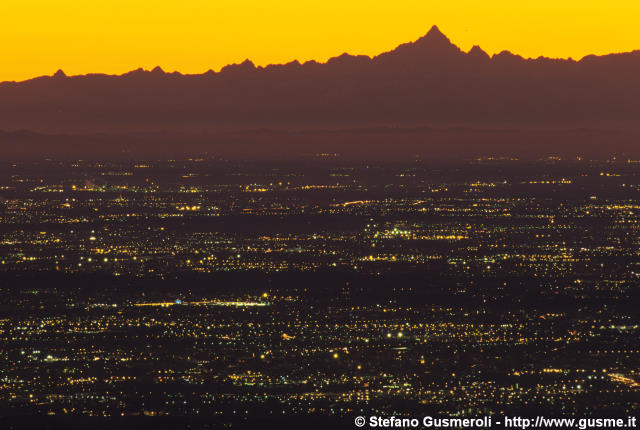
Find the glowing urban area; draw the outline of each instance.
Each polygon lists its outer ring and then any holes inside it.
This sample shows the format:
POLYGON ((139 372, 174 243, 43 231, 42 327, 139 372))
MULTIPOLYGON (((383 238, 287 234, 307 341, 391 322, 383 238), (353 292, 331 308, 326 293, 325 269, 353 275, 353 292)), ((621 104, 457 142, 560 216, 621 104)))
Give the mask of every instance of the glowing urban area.
POLYGON ((296 161, 276 163, 230 161, 206 156, 171 160, 101 161, 45 159, 2 163, 0 167, 0 415, 15 418, 72 417, 76 426, 94 417, 145 419, 165 418, 166 424, 226 426, 299 419, 302 426, 342 419, 352 429, 354 416, 406 417, 439 416, 478 417, 512 414, 569 417, 631 417, 640 402, 638 284, 640 277, 640 173, 637 160, 547 157, 533 160, 484 157, 449 163, 411 162, 361 163, 342 161, 338 154, 319 154, 296 161))

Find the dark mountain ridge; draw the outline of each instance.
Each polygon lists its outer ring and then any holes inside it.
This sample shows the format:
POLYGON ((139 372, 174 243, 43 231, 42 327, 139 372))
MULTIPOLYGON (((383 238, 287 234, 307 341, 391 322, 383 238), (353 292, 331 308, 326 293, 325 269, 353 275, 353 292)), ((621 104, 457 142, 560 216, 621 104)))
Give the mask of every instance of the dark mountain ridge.
POLYGON ((296 154, 329 151, 343 154, 379 156, 425 154, 456 157, 470 154, 599 153, 618 151, 631 154, 639 153, 640 123, 640 51, 574 59, 526 58, 505 51, 489 57, 478 45, 464 53, 434 26, 425 36, 374 57, 343 54, 322 63, 311 61, 257 67, 249 60, 201 74, 166 73, 159 66, 150 71, 139 69, 118 76, 101 74, 67 76, 61 69, 54 74, 25 81, 0 83, 0 131, 32 130, 39 133, 18 132, 0 133, 0 147, 10 156, 49 155, 169 154, 200 151, 230 156, 296 154))
POLYGON ((466 53, 454 45, 434 26, 424 37, 372 58, 343 54, 323 64, 312 61, 302 64, 296 61, 287 64, 257 67, 249 61, 224 67, 221 71, 194 75, 166 73, 158 67, 149 72, 139 69, 119 76, 95 74, 68 77, 61 70, 51 77, 42 77, 18 83, 8 82, 0 84, 0 112, 2 129, 15 120, 24 128, 30 128, 29 121, 47 120, 59 122, 72 131, 74 122, 97 120, 107 123, 146 121, 164 121, 169 123, 185 121, 310 120, 475 120, 616 119, 636 119, 640 114, 640 51, 602 56, 587 56, 579 61, 542 58, 526 59, 505 51, 490 57, 477 46, 466 53))

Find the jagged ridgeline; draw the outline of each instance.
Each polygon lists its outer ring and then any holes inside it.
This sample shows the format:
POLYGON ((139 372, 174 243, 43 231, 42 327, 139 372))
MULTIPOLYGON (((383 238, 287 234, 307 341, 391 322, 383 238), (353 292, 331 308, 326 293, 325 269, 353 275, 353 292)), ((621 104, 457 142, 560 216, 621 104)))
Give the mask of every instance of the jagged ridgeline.
POLYGON ((194 150, 231 155, 320 152, 327 151, 359 155, 365 146, 368 153, 386 157, 392 154, 498 152, 539 149, 544 153, 561 148, 574 155, 577 149, 602 147, 624 152, 637 147, 640 110, 640 51, 572 59, 526 59, 506 51, 489 57, 479 46, 463 52, 434 26, 425 36, 374 57, 344 54, 322 63, 311 61, 256 67, 250 60, 198 75, 169 74, 158 67, 150 71, 139 69, 119 76, 99 74, 68 76, 63 72, 22 82, 0 83, 0 140, 0 144, 19 155, 63 152, 82 155, 86 152, 114 154, 139 150, 146 153, 194 150), (538 135, 530 133, 524 124, 535 124, 538 135))
POLYGON ((249 60, 199 75, 183 75, 177 72, 166 73, 158 67, 151 71, 137 70, 119 76, 99 75, 67 76, 60 70, 51 77, 42 77, 19 83, 8 82, 0 85, 0 113, 4 118, 59 119, 72 122, 85 120, 130 121, 164 120, 173 121, 271 119, 277 120, 358 119, 422 119, 587 118, 607 119, 637 118, 640 114, 640 51, 602 56, 588 56, 578 61, 542 58, 528 59, 504 51, 491 57, 476 46, 465 54, 434 26, 424 37, 374 57, 342 54, 323 64, 313 61, 255 67, 249 60))

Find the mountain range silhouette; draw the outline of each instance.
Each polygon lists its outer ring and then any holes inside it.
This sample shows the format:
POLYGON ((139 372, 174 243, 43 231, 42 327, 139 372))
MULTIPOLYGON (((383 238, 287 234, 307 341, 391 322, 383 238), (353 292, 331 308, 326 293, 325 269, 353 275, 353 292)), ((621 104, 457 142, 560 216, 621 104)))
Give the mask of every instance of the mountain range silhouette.
MULTIPOLYGON (((466 52, 461 51, 435 25, 421 38, 374 57, 343 54, 320 63, 314 61, 257 67, 249 60, 197 75, 167 73, 158 67, 150 71, 139 69, 118 76, 99 74, 68 76, 61 70, 54 74, 25 81, 0 83, 0 129, 9 130, 25 129, 49 133, 77 134, 149 132, 208 133, 223 128, 225 133, 242 129, 276 128, 297 129, 308 123, 314 131, 353 123, 396 127, 400 124, 411 124, 411 128, 447 124, 480 124, 484 127, 513 129, 551 123, 555 127, 572 129, 614 122, 616 131, 634 128, 640 115, 640 51, 599 56, 587 56, 580 60, 540 58, 526 59, 506 51, 490 56, 477 46, 466 52)), ((12 133, 4 133, 0 138, 3 143, 12 133)))

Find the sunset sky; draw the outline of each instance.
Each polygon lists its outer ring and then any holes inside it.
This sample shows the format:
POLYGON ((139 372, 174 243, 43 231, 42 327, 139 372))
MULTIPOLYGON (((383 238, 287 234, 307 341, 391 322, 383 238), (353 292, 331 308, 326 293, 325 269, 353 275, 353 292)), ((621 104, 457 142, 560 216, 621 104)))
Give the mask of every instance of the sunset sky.
POLYGON ((580 58, 591 53, 600 54, 640 49, 640 0, 591 0, 573 1, 545 0, 499 1, 439 0, 349 1, 339 0, 94 0, 82 2, 75 0, 1 0, 0 5, 0 80, 20 80, 53 73, 61 67, 68 75, 92 72, 121 73, 140 67, 149 69, 159 65, 167 71, 199 73, 248 58, 260 65, 314 59, 322 61, 345 52, 372 55, 392 49, 398 44, 417 39, 435 24, 457 45, 466 50, 476 43, 491 54, 505 49, 527 57, 547 56, 580 58))

